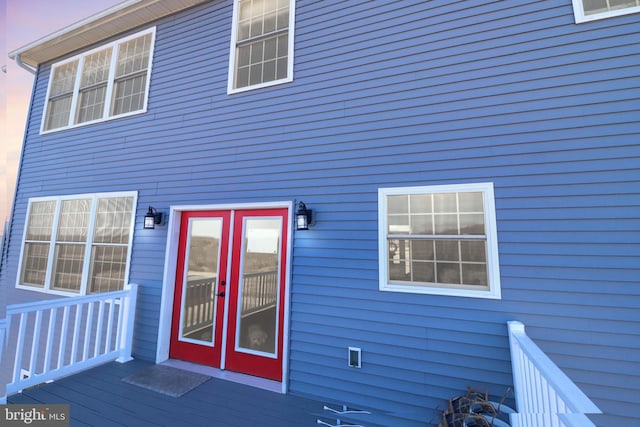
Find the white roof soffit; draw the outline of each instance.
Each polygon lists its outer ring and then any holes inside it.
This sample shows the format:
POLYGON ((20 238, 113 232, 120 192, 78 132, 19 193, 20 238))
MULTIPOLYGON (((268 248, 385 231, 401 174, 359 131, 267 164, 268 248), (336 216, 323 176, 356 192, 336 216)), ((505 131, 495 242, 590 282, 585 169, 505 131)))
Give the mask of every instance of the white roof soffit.
POLYGON ((27 65, 34 67, 80 49, 86 47, 176 12, 205 2, 209 0, 127 0, 110 8, 82 20, 9 53, 11 60, 19 56, 20 60, 27 65))

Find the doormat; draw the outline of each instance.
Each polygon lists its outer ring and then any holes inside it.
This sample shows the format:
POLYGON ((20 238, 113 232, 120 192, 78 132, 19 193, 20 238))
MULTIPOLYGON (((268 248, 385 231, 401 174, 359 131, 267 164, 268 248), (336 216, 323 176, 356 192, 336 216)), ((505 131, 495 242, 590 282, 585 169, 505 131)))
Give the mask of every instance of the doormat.
POLYGON ((179 397, 192 390, 211 378, 205 375, 191 372, 163 365, 153 365, 139 372, 121 379, 124 382, 173 397, 179 397))

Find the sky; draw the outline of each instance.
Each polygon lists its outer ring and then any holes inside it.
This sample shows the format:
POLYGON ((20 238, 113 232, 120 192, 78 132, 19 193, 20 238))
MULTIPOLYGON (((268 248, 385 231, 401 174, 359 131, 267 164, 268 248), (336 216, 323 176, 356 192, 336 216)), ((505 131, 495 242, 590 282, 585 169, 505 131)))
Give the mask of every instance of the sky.
POLYGON ((0 52, 2 56, 0 66, 6 66, 6 73, 0 71, 0 226, 10 218, 21 149, 34 76, 16 65, 14 61, 8 58, 8 53, 103 10, 123 2, 119 0, 0 0, 0 52))

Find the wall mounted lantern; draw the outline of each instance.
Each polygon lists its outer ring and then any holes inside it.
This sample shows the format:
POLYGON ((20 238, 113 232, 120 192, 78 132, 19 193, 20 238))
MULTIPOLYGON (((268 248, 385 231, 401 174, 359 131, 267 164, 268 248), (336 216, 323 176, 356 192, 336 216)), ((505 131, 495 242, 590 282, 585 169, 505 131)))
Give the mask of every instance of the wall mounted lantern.
POLYGON ((154 229, 156 224, 161 224, 162 220, 162 212, 157 212, 155 208, 149 206, 148 211, 144 218, 144 229, 154 229))
POLYGON ((307 209, 305 204, 303 202, 299 202, 297 211, 296 212, 296 230, 308 230, 308 226, 312 223, 312 218, 313 218, 311 209, 307 209))

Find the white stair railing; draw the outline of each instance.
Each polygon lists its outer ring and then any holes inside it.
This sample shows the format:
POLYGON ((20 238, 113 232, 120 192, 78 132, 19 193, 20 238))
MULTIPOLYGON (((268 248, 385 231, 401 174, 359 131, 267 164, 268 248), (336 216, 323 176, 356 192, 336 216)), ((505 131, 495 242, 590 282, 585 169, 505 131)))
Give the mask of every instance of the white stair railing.
POLYGON ((7 306, 7 334, 8 341, 2 361, 3 370, 8 363, 10 376, 6 389, 7 396, 26 388, 57 379, 115 360, 122 362, 131 360, 132 340, 138 285, 130 284, 120 291, 7 306))
POLYGON ((602 413, 599 409, 526 334, 524 325, 520 322, 510 321, 508 325, 511 356, 517 411, 519 413, 511 415, 511 422, 513 427, 587 427, 595 425, 584 415, 602 413))

